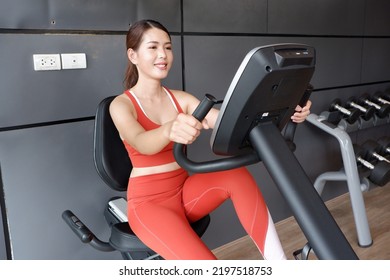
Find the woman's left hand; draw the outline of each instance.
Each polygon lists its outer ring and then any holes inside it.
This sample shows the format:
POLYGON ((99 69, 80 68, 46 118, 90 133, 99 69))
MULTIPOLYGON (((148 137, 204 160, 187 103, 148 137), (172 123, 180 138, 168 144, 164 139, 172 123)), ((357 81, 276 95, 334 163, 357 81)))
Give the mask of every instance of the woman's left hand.
POLYGON ((310 114, 310 110, 312 103, 309 99, 306 104, 303 108, 301 106, 297 105, 297 106, 295 109, 295 113, 291 116, 291 120, 296 123, 300 123, 306 120, 307 116, 310 114))

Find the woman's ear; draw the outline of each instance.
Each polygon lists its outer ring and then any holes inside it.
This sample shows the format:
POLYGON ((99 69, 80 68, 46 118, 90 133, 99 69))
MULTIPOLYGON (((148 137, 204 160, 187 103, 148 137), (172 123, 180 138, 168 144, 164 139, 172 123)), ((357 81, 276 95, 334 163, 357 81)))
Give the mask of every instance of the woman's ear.
POLYGON ((135 51, 131 48, 130 47, 127 51, 127 54, 129 61, 135 65, 137 64, 137 55, 135 51))

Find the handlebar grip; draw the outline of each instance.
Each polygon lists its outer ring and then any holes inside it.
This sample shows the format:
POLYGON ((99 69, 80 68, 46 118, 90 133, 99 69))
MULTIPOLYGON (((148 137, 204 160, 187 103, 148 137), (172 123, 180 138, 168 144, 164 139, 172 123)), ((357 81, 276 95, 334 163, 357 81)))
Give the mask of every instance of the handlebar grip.
POLYGON ((313 86, 310 84, 309 84, 299 103, 300 106, 303 107, 304 107, 309 99, 311 94, 313 90, 313 86))
POLYGON ((93 235, 91 231, 79 220, 77 216, 76 216, 69 210, 65 210, 62 214, 63 219, 77 236, 78 236, 83 243, 88 243, 92 241, 93 237, 93 235))
POLYGON ((213 96, 209 94, 206 94, 202 101, 200 103, 197 107, 193 113, 193 115, 197 120, 202 121, 206 116, 213 106, 218 102, 216 98, 213 96))
MULTIPOLYGON (((292 150, 295 150, 295 145, 293 142, 294 137, 297 125, 297 123, 293 122, 289 121, 291 122, 288 122, 286 127, 285 129, 284 138, 291 143, 289 143, 291 146, 292 150)), ((299 103, 299 106, 304 107, 309 99, 311 94, 313 90, 313 86, 310 84, 309 84, 302 97, 299 103)))

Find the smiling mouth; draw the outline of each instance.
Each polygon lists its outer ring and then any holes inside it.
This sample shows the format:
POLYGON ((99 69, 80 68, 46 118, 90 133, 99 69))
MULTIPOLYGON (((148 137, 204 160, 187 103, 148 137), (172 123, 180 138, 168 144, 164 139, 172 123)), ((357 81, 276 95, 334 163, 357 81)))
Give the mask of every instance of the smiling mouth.
POLYGON ((166 63, 158 63, 154 65, 156 66, 156 67, 160 69, 166 69, 168 64, 166 63))

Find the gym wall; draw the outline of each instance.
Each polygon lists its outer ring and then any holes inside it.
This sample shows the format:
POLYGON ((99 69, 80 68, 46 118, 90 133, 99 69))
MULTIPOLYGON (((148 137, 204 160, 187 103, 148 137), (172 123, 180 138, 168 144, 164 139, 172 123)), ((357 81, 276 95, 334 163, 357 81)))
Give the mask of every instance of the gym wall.
MULTIPOLYGON (((107 96, 120 94, 123 90, 122 83, 126 63, 125 35, 130 23, 143 18, 153 18, 163 23, 171 31, 174 47, 175 63, 170 76, 164 83, 169 87, 183 89, 201 98, 207 93, 223 98, 236 71, 246 53, 255 47, 269 44, 291 42, 302 43, 314 46, 317 52, 317 66, 312 82, 314 87, 312 112, 318 114, 328 109, 331 101, 337 97, 343 99, 390 88, 390 19, 388 15, 390 4, 387 0, 327 0, 303 0, 299 1, 277 0, 196 0, 118 0, 114 1, 72 0, 67 1, 53 0, 1 0, 0 19, 0 154, 1 193, 0 259, 121 259, 119 252, 103 253, 81 243, 60 217, 64 209, 70 209, 101 239, 108 240, 109 230, 103 216, 103 210, 109 198, 118 194, 103 183, 94 169, 92 136, 95 110, 100 100, 107 96), (63 53, 86 53, 87 69, 49 71, 33 71, 33 54, 58 54, 63 53)), ((296 135, 297 157, 312 180, 324 171, 340 169, 341 164, 339 147, 335 140, 310 124, 304 123, 298 127, 296 135)), ((212 213, 212 223, 203 238, 210 248, 215 248, 245 235, 231 204, 228 202, 212 213)), ((272 216, 276 222, 292 214, 261 163, 250 167, 268 203, 272 216)), ((189 156, 196 160, 206 160, 213 157, 209 149, 208 136, 206 132, 189 150, 189 156)), ((390 135, 389 125, 359 131, 352 134, 352 140, 359 143, 369 138, 390 135)), ((347 191, 341 182, 337 187, 326 188, 323 196, 325 200, 347 191)))

